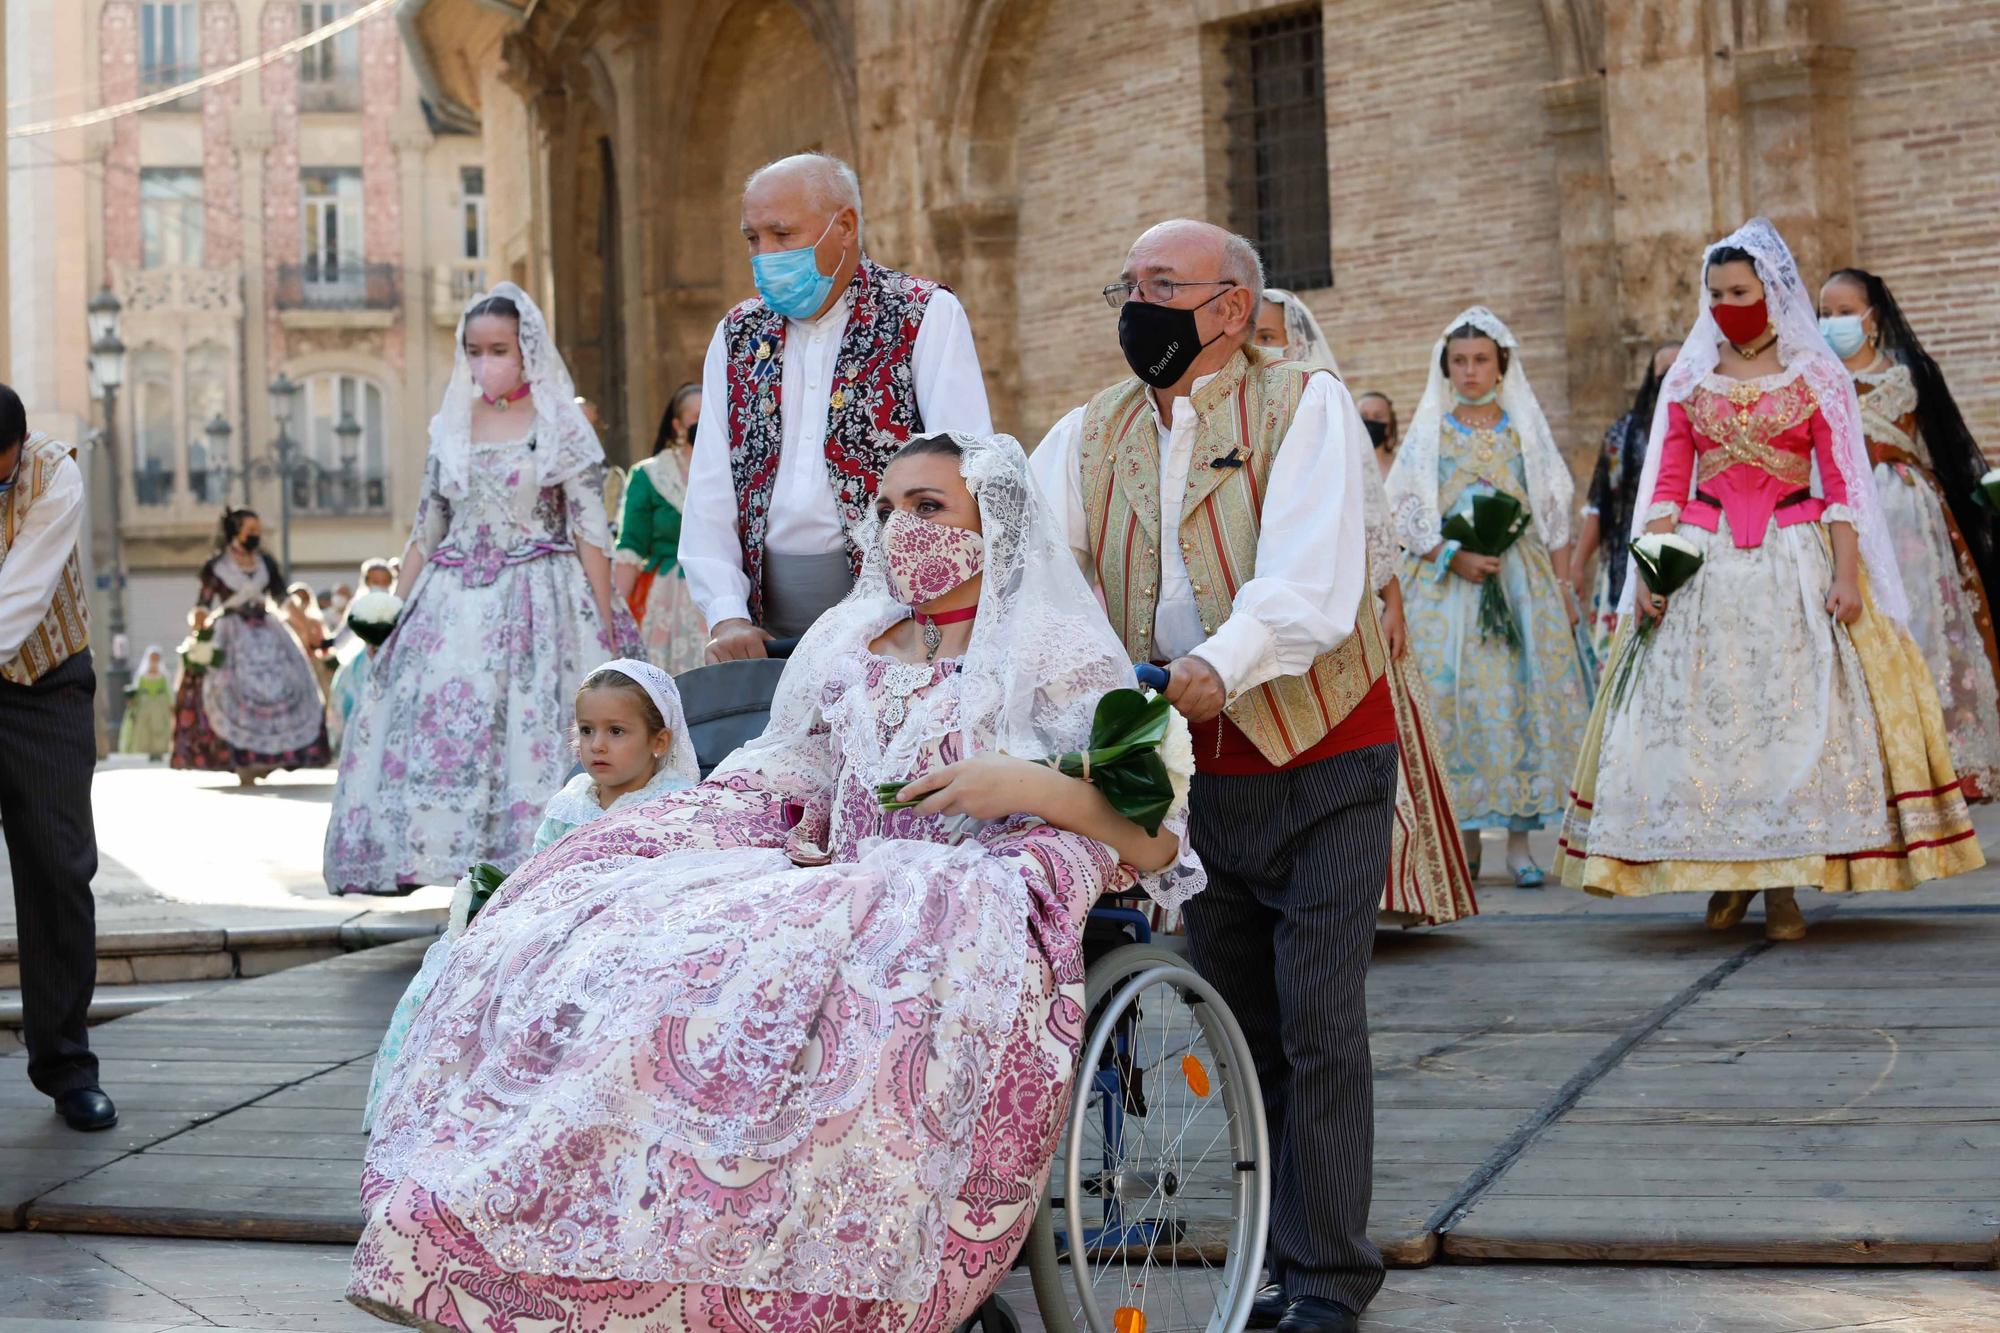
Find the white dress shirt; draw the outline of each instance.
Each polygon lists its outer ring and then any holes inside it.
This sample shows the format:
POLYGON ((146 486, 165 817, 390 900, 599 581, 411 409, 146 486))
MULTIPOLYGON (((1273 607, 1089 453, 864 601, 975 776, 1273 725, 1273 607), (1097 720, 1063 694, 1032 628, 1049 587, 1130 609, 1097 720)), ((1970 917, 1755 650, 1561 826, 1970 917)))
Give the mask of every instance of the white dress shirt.
MULTIPOLYGON (((73 459, 64 459, 57 467, 47 490, 28 508, 8 549, 0 557, 0 665, 12 660, 47 615, 68 558, 80 539, 84 509, 84 490, 80 471, 73 459)), ((15 482, 26 482, 28 472, 24 449, 16 466, 15 482)), ((16 505, 25 502, 25 494, 16 497, 16 505)))
MULTIPOLYGON (((1253 578, 1238 587, 1231 614, 1212 636, 1205 632, 1179 540, 1181 515, 1163 516, 1160 535, 1161 584, 1155 613, 1154 645, 1160 657, 1199 656, 1216 669, 1231 699, 1273 678, 1304 674, 1315 660, 1352 634, 1366 580, 1361 441, 1366 432, 1345 387, 1331 375, 1312 375, 1275 458, 1265 488, 1253 578)), ((1080 452, 1084 408, 1075 409, 1056 425, 1031 456, 1031 469, 1066 527, 1069 546, 1089 577, 1094 567, 1083 503, 1080 452)), ((1164 508, 1184 494, 1197 430, 1191 398, 1174 399, 1171 422, 1161 418, 1154 395, 1164 508)), ((1197 390, 1213 377, 1196 379, 1197 390)))
MULTIPOLYGON (((788 319, 783 346, 780 388, 781 450, 768 513, 766 550, 789 555, 818 555, 842 549, 846 536, 824 458, 833 380, 852 301, 846 293, 819 319, 788 319)), ((723 323, 719 323, 706 353, 702 379, 705 420, 695 435, 678 555, 693 598, 710 627, 729 619, 747 619, 750 587, 737 527, 738 505, 729 460, 727 357, 723 323)), ((939 288, 930 296, 911 351, 917 405, 927 431, 956 430, 979 435, 992 434, 987 396, 970 326, 961 303, 949 292, 939 288)))

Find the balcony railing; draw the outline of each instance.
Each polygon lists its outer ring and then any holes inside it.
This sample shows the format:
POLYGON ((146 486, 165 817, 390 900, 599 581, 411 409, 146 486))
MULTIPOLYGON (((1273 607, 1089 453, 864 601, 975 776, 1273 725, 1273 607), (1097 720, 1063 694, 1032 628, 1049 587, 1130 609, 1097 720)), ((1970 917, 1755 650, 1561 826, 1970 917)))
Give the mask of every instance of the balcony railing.
POLYGON ((281 310, 395 310, 399 304, 399 269, 395 264, 367 263, 342 259, 314 259, 302 264, 282 264, 277 268, 276 305, 281 310))
POLYGON ((460 260, 435 266, 432 270, 432 303, 434 319, 439 325, 454 326, 460 315, 473 299, 486 289, 486 268, 483 260, 460 260))

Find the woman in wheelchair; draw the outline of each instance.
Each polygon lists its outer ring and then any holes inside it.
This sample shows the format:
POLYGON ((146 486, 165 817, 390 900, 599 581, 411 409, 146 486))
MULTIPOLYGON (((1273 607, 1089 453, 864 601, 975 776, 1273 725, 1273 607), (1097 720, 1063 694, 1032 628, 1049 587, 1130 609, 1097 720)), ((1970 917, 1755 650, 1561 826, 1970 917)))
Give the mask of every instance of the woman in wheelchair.
POLYGON ((1201 887, 1178 809, 1154 836, 1116 814, 1092 786, 1026 760, 1084 748, 1097 700, 1133 675, 1010 437, 913 440, 886 470, 856 590, 809 631, 781 677, 767 730, 697 788, 651 800, 578 829, 518 869, 460 939, 389 1073, 362 1182, 367 1225, 354 1257, 349 1298, 391 1321, 448 1329, 922 1330, 949 1333, 995 1288, 1025 1239, 1067 1106, 1084 1016, 1080 936, 1091 903, 1136 881, 1170 907, 1201 887), (884 810, 876 785, 908 779, 905 809, 884 810))

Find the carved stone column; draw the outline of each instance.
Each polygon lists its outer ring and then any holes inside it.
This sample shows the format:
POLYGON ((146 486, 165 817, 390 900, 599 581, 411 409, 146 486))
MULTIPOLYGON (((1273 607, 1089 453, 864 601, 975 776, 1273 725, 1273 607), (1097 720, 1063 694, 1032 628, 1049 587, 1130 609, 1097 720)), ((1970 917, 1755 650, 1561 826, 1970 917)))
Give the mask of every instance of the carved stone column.
POLYGON ((1742 114, 1741 148, 1747 193, 1758 211, 1772 218, 1793 249, 1810 292, 1832 267, 1851 262, 1855 252, 1849 101, 1854 52, 1849 48, 1813 43, 1798 43, 1739 51, 1735 59, 1735 83, 1742 114))
POLYGON ((1599 431, 1621 412, 1627 359, 1620 319, 1620 268, 1613 226, 1611 178, 1604 133, 1604 78, 1589 74, 1545 85, 1542 91, 1556 156, 1565 315, 1565 367, 1572 419, 1579 427, 1563 445, 1580 480, 1587 481, 1599 446, 1599 431))

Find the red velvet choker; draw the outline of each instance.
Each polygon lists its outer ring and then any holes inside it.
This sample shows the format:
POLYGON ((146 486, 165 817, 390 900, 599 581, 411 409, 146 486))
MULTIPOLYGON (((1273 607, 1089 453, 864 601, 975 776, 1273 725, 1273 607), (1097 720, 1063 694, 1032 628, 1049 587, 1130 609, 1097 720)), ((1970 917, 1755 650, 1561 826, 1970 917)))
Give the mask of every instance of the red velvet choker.
POLYGON ((482 391, 481 396, 488 405, 496 407, 504 411, 513 403, 530 394, 532 385, 525 381, 514 390, 498 398, 487 395, 482 391))
POLYGON ((913 615, 921 627, 927 660, 934 659, 941 646, 942 637, 941 626, 969 621, 976 617, 979 608, 975 605, 957 610, 934 614, 913 610, 913 615))

